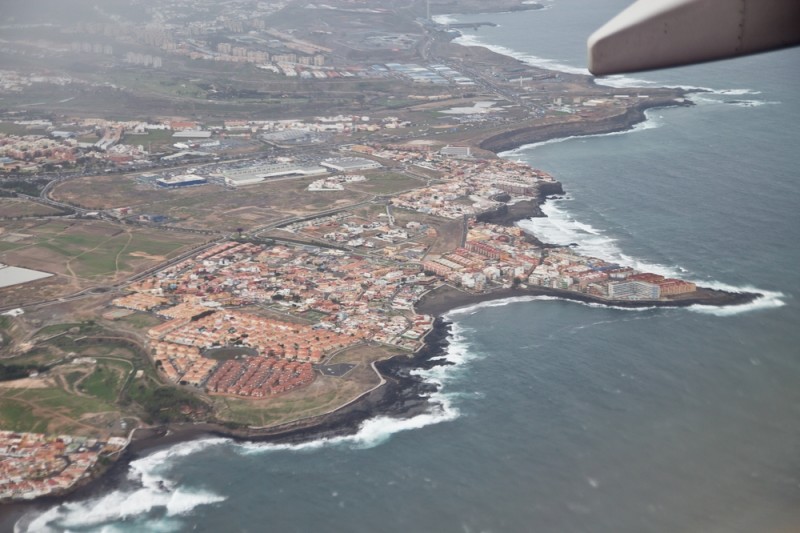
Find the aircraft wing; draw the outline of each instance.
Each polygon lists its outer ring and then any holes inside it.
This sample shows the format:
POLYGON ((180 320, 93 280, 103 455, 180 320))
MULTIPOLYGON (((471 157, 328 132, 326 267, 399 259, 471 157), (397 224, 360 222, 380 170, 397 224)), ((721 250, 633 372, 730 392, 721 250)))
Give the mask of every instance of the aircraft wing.
POLYGON ((589 56, 589 70, 596 76, 684 65, 751 54, 800 44, 800 0, 638 0, 591 35, 588 40, 589 56))

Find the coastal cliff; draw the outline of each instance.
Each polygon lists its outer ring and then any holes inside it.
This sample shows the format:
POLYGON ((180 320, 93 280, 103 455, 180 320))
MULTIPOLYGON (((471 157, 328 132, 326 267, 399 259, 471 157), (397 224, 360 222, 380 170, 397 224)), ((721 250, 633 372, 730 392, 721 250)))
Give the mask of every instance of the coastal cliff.
POLYGON ((652 108, 678 106, 689 106, 694 105, 689 101, 653 99, 652 101, 641 102, 626 109, 623 113, 598 120, 576 120, 553 124, 525 126, 517 129, 513 129, 489 137, 479 142, 479 148, 498 153, 515 149, 525 145, 561 138, 611 133, 629 130, 637 124, 646 120, 645 111, 652 108))
POLYGON ((414 307, 419 313, 442 315, 451 310, 493 300, 531 296, 545 296, 588 304, 598 304, 611 307, 634 308, 665 307, 687 307, 695 305, 721 306, 726 305, 741 305, 752 301, 760 295, 752 293, 733 293, 704 288, 699 288, 694 295, 678 298, 659 300, 618 300, 603 298, 567 290, 534 286, 522 286, 481 293, 469 293, 448 285, 443 285, 429 293, 414 307))

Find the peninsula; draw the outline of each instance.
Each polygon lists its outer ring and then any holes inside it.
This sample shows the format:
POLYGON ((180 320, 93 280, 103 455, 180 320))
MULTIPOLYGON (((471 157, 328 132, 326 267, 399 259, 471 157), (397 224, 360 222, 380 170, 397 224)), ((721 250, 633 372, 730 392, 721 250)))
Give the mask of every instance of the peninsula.
MULTIPOLYGON (((514 223, 538 215, 548 196, 564 193, 560 182, 545 171, 497 157, 498 152, 547 139, 626 130, 643 120, 649 107, 692 105, 681 88, 610 89, 585 76, 543 70, 481 48, 453 44, 457 30, 429 19, 428 2, 333 1, 322 4, 290 1, 258 4, 258 12, 226 11, 209 0, 201 20, 188 21, 167 2, 149 12, 155 22, 144 31, 124 11, 89 22, 65 18, 34 41, 36 27, 23 23, 4 25, 4 70, 0 72, 0 262, 13 268, 0 278, 0 502, 59 496, 75 491, 147 447, 208 434, 286 442, 356 431, 363 421, 378 414, 408 416, 428 410, 430 386, 408 370, 433 365, 447 343, 446 311, 490 299, 540 295, 620 307, 739 305, 756 299, 758 294, 721 292, 576 252, 566 243, 544 243, 514 223)), ((478 10, 483 3, 469 0, 430 0, 432 13, 478 10)), ((537 9, 537 4, 503 0, 496 9, 537 9)))

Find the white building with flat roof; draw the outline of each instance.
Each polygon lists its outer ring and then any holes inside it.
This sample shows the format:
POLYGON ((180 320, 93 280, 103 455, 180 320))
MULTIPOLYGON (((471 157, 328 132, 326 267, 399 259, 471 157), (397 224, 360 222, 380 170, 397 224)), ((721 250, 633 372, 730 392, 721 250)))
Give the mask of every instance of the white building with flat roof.
POLYGON ((211 131, 201 130, 184 130, 173 133, 172 138, 195 138, 202 139, 211 137, 212 133, 211 131))
POLYGON ((193 174, 185 174, 176 176, 156 179, 156 183, 162 187, 173 188, 194 185, 204 184, 208 181, 204 177, 193 174))
POLYGON ((329 169, 341 172, 347 172, 359 170, 365 170, 381 168, 381 164, 370 159, 355 157, 341 157, 339 158, 330 158, 321 162, 320 165, 329 169))
POLYGON ((293 175, 302 176, 310 176, 324 174, 328 172, 326 169, 320 166, 302 166, 291 163, 274 163, 224 171, 223 176, 226 184, 234 187, 258 183, 263 181, 268 178, 293 175))
POLYGON ((11 266, 0 263, 0 288, 29 282, 53 276, 53 274, 24 268, 11 266))

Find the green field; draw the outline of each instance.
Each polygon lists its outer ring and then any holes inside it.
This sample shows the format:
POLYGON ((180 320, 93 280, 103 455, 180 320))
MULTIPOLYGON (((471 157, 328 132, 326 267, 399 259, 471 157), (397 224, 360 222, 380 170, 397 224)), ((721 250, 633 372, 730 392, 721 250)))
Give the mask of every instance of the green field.
POLYGON ((0 122, 0 133, 2 134, 22 136, 27 135, 48 135, 45 129, 28 129, 27 126, 15 124, 12 122, 0 122))
POLYGON ((41 432, 45 432, 47 427, 47 420, 36 416, 33 412, 33 407, 10 399, 0 398, 0 427, 7 430, 16 431, 41 432))
POLYGON ((128 376, 133 369, 133 365, 129 363, 127 364, 120 361, 100 360, 91 375, 79 385, 79 390, 97 398, 113 404, 117 399, 121 391, 122 386, 126 383, 128 376))
POLYGON ((202 241, 196 236, 172 233, 158 233, 152 230, 128 227, 100 221, 84 222, 50 220, 46 222, 18 222, 10 230, 32 236, 18 243, 0 242, 0 253, 5 253, 2 258, 4 262, 84 280, 98 281, 102 279, 111 279, 140 270, 158 261, 163 261, 191 245, 202 241))
POLYGON ((136 312, 118 320, 140 329, 148 329, 163 322, 163 321, 152 315, 144 312, 136 312))
POLYGON ((131 145, 136 146, 141 145, 147 150, 160 151, 167 147, 171 147, 179 139, 173 139, 171 130, 152 130, 144 135, 126 135, 121 139, 120 144, 131 145))
POLYGON ((157 379, 155 369, 133 341, 127 340, 93 322, 75 322, 45 326, 33 338, 37 344, 24 355, 8 360, 15 365, 30 364, 47 366, 36 378, 25 381, 5 381, 0 384, 0 429, 93 435, 122 431, 118 421, 123 417, 135 417, 157 422, 188 420, 188 413, 206 413, 208 409, 203 401, 190 392, 179 388, 164 385, 157 379), (71 355, 95 359, 94 363, 73 364, 71 355), (135 374, 138 369, 144 370, 144 375, 135 380, 135 374))
POLYGON ((348 184, 346 188, 362 192, 381 195, 388 194, 393 194, 410 189, 424 186, 425 182, 419 179, 413 178, 399 173, 389 172, 384 172, 373 174, 366 174, 368 181, 348 184))
POLYGON ((46 326, 37 331, 37 336, 42 337, 47 337, 68 331, 73 328, 78 328, 77 335, 86 335, 98 332, 101 329, 93 323, 89 322, 76 322, 74 323, 65 323, 46 326))
POLYGON ((73 432, 93 428, 80 420, 82 415, 112 411, 116 408, 111 404, 93 397, 82 397, 71 394, 60 388, 48 388, 26 389, 0 388, 0 427, 16 431, 48 432, 50 433, 73 432))

